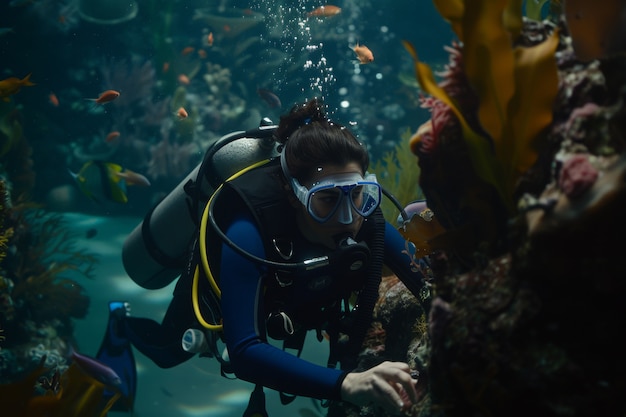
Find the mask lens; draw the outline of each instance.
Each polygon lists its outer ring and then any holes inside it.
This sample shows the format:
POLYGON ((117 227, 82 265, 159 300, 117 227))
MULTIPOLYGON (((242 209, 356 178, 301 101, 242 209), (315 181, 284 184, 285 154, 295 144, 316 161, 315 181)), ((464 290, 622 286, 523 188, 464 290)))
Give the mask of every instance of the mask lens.
POLYGON ((313 218, 320 222, 328 221, 340 208, 341 216, 340 222, 345 224, 352 222, 352 208, 359 215, 366 217, 372 214, 380 203, 381 197, 381 193, 380 186, 374 182, 363 182, 355 184, 343 185, 338 186, 326 185, 319 187, 314 187, 309 194, 308 198, 307 207, 309 212, 313 218))
POLYGON ((314 192, 310 193, 309 197, 308 208, 310 214, 318 221, 327 221, 335 212, 343 197, 343 192, 337 187, 328 186, 328 187, 320 189, 314 192))
POLYGON ((363 182, 353 188, 351 195, 351 202, 353 207, 357 213, 364 217, 370 216, 379 205, 381 200, 381 191, 380 187, 377 183, 367 182, 363 182))

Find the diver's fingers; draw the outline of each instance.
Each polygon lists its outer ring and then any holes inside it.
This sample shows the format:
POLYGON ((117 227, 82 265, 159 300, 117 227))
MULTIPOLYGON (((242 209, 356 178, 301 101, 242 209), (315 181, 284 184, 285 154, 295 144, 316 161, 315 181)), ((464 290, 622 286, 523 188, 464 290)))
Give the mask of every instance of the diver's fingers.
POLYGON ((372 402, 382 407, 389 412, 396 414, 409 407, 412 401, 417 401, 417 394, 415 386, 416 381, 411 378, 408 365, 400 362, 384 362, 375 367, 363 372, 353 372, 346 375, 341 387, 343 399, 358 405, 365 405, 372 402))
POLYGON ((374 390, 374 402, 378 405, 382 407, 388 412, 392 414, 400 414, 406 407, 406 405, 394 383, 393 383, 382 378, 376 378, 373 384, 374 390))
MULTIPOLYGON (((417 380, 413 378, 411 374, 411 370, 407 364, 398 362, 395 362, 390 365, 398 368, 401 372, 395 374, 397 379, 393 381, 397 384, 395 388, 401 389, 401 393, 403 392, 413 404, 417 403, 419 400, 419 396, 417 390, 417 380)), ((405 403, 407 398, 404 398, 405 403)))

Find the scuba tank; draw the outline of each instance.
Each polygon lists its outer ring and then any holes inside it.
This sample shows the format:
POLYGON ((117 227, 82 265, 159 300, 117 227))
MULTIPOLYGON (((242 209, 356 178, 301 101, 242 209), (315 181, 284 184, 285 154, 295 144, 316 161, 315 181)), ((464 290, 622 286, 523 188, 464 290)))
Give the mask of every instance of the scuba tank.
POLYGON ((258 128, 246 131, 238 131, 223 136, 209 147, 202 162, 147 214, 141 223, 129 234, 124 243, 122 253, 123 264, 126 272, 136 284, 147 289, 157 289, 165 287, 178 277, 186 266, 193 241, 198 229, 200 215, 212 193, 224 180, 240 170, 258 161, 278 156, 277 145, 272 136, 276 128, 269 119, 264 118, 258 128))

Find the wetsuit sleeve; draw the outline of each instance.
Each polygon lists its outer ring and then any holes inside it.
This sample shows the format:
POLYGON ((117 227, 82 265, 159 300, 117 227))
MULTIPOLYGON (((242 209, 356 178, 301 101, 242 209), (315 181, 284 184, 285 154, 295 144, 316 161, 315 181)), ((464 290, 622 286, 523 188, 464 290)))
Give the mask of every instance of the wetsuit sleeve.
POLYGON ((409 244, 395 227, 386 221, 385 240, 385 263, 398 277, 413 294, 417 297, 425 281, 425 271, 427 270, 428 258, 415 259, 410 249, 409 244))
MULTIPOLYGON (((234 373, 238 378, 276 390, 296 395, 324 399, 340 400, 340 386, 345 375, 342 371, 321 366, 308 362, 269 344, 264 333, 262 333, 264 318, 262 302, 263 287, 261 277, 264 268, 238 254, 227 245, 223 245, 222 250, 220 284, 222 291, 222 308, 225 339, 234 373)), ((239 216, 227 229, 226 234, 232 241, 245 250, 259 257, 264 258, 264 249, 258 229, 249 217, 239 216)))

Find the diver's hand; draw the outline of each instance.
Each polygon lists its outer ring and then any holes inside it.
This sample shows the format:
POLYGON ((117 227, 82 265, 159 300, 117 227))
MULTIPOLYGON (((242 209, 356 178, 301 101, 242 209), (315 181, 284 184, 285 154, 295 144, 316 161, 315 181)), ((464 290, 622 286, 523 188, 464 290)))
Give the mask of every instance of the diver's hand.
POLYGON ((343 400, 361 406, 373 403, 384 408, 388 412, 398 414, 409 409, 412 404, 418 401, 416 386, 417 381, 411 377, 409 366, 405 363, 386 361, 364 372, 352 372, 347 374, 341 386, 341 395, 343 400))

